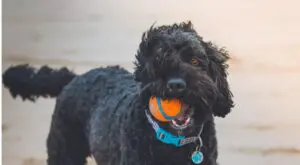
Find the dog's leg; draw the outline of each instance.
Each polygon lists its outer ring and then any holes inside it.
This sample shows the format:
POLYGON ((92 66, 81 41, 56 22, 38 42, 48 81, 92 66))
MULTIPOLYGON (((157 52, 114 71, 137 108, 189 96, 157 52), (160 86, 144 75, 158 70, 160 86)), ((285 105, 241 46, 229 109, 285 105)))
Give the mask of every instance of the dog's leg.
POLYGON ((211 165, 218 165, 217 161, 218 155, 218 150, 216 134, 215 125, 214 121, 209 121, 205 123, 205 125, 203 129, 203 133, 202 134, 204 135, 202 140, 203 140, 206 152, 205 154, 206 154, 208 159, 205 160, 204 164, 211 165))
POLYGON ((89 155, 89 147, 82 128, 80 125, 64 121, 64 118, 56 113, 53 115, 52 120, 51 126, 47 141, 48 157, 48 165, 82 165, 86 164, 86 159, 89 155))

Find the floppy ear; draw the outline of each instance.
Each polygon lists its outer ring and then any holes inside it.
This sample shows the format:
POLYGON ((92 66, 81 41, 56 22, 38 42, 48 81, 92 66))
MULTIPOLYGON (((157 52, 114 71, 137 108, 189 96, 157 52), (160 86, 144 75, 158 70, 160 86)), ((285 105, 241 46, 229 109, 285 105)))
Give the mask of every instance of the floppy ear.
POLYGON ((150 60, 148 58, 151 56, 152 52, 151 53, 152 46, 153 44, 148 42, 149 35, 152 31, 152 26, 149 31, 142 34, 142 40, 139 46, 139 48, 136 55, 135 54, 136 59, 134 63, 135 65, 134 76, 135 74, 135 80, 141 82, 145 82, 149 81, 151 75, 153 74, 150 69, 151 67, 149 62, 146 62, 150 60))
POLYGON ((136 59, 134 63, 135 65, 134 76, 135 74, 135 80, 140 82, 144 83, 150 80, 150 78, 154 75, 154 71, 150 69, 153 68, 149 62, 151 58, 155 53, 154 51, 156 50, 155 47, 160 44, 159 43, 160 39, 159 40, 159 35, 157 35, 160 29, 159 28, 155 28, 153 23, 153 25, 150 28, 150 29, 143 33, 142 37, 141 42, 139 45, 139 48, 136 55, 135 54, 136 59))
POLYGON ((227 79, 227 72, 228 64, 225 63, 229 60, 229 56, 227 52, 224 48, 219 49, 214 45, 210 42, 204 44, 209 59, 208 72, 213 80, 215 82, 219 92, 215 102, 213 106, 213 114, 216 116, 220 117, 224 117, 230 112, 232 107, 234 107, 232 98, 233 96, 230 90, 227 79))

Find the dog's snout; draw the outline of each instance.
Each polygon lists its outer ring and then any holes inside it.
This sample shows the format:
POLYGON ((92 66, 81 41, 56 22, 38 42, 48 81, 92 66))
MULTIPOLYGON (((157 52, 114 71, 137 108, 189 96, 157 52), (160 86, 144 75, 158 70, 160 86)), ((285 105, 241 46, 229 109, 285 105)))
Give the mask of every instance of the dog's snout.
POLYGON ((186 87, 186 83, 183 79, 179 78, 171 78, 169 81, 168 79, 167 86, 170 90, 175 92, 179 92, 183 91, 186 87))

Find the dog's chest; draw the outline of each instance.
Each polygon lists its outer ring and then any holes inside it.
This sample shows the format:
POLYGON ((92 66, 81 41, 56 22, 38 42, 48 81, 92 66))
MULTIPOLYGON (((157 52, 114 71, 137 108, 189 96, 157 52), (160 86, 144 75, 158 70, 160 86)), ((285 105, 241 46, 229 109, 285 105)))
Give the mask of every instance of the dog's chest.
POLYGON ((153 146, 152 147, 151 145, 149 150, 151 155, 151 158, 150 158, 153 165, 193 165, 193 163, 191 159, 191 156, 193 151, 193 147, 191 146, 178 147, 162 144, 160 143, 162 142, 155 142, 153 146))

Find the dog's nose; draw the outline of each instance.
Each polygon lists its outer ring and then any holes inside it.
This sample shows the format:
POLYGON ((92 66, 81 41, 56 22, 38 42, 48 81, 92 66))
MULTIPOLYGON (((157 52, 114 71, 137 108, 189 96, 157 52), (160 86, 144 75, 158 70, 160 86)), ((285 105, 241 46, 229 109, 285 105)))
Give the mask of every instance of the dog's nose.
POLYGON ((168 79, 167 86, 171 91, 175 92, 179 92, 183 91, 186 87, 186 83, 183 79, 179 78, 171 78, 169 81, 168 79))

